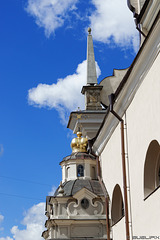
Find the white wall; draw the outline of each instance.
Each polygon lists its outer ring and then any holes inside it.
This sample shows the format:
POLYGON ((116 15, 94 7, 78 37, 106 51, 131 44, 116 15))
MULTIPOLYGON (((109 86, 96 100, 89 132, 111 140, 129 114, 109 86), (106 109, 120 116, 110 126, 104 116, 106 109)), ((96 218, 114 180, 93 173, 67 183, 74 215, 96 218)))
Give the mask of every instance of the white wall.
POLYGON ((144 167, 145 159, 148 147, 151 141, 155 139, 160 143, 160 77, 160 54, 159 54, 152 67, 140 87, 127 112, 128 145, 130 169, 131 193, 133 222, 134 230, 133 228, 134 235, 142 236, 146 235, 151 236, 160 236, 160 227, 159 229, 160 222, 159 218, 160 206, 160 189, 144 201, 144 167))
MULTIPOLYGON (((151 141, 155 139, 160 143, 160 53, 155 60, 152 66, 138 90, 129 107, 126 112, 127 129, 128 147, 130 182, 131 204, 132 214, 133 236, 160 236, 160 189, 159 189, 144 201, 144 166, 147 149, 151 141)), ((121 147, 120 124, 118 124, 117 128, 116 128, 101 155, 102 175, 110 197, 111 201, 113 190, 116 184, 120 184, 122 193, 123 194, 122 172, 121 157, 121 147)), ((112 228, 114 233, 113 240, 119 240, 119 234, 125 234, 124 229, 124 218, 112 228)))

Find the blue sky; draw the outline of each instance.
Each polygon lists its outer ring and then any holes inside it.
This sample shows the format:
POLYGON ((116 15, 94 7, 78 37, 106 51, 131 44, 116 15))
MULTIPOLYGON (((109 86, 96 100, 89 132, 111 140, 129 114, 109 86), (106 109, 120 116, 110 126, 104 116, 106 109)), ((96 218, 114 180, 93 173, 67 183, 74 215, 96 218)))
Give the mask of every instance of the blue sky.
POLYGON ((135 56, 138 46, 138 34, 135 29, 132 14, 126 6, 126 0, 32 0, 2 0, 0 6, 0 28, 1 32, 0 45, 0 107, 1 111, 0 124, 0 240, 28 240, 32 239, 41 240, 41 233, 44 228, 45 219, 44 212, 45 199, 48 194, 52 194, 53 190, 59 185, 61 178, 61 170, 59 163, 63 158, 71 153, 70 144, 72 137, 72 132, 66 128, 67 121, 70 111, 75 110, 80 106, 83 110, 84 100, 80 92, 86 80, 86 65, 87 29, 91 25, 93 35, 95 55, 98 66, 99 81, 112 74, 114 68, 121 69, 129 67, 135 56))

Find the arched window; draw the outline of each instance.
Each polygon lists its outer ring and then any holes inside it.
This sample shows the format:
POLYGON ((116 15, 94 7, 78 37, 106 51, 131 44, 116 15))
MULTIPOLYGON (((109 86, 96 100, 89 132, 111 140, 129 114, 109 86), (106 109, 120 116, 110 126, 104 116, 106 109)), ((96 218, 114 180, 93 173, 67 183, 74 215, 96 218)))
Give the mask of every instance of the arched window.
POLYGON ((122 195, 121 190, 119 185, 117 184, 114 189, 112 197, 112 205, 111 212, 112 224, 114 224, 118 222, 124 215, 124 207, 122 195))
POLYGON ((77 168, 77 177, 83 177, 84 175, 84 169, 83 165, 78 165, 77 168))
POLYGON ((154 140, 149 144, 149 146, 146 155, 146 157, 144 167, 144 196, 145 198, 153 192, 160 184, 160 147, 158 141, 154 140))

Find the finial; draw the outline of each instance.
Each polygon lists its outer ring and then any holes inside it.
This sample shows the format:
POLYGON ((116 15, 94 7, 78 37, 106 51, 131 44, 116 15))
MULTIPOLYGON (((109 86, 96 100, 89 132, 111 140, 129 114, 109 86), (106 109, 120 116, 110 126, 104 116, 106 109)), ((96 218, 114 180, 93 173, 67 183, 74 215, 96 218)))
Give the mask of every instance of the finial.
POLYGON ((88 31, 88 33, 91 34, 91 28, 89 26, 88 31))
POLYGON ((59 195, 63 196, 64 192, 63 185, 62 186, 62 182, 61 180, 58 192, 58 196, 59 195))
POLYGON ((82 137, 82 132, 78 131, 77 133, 77 137, 73 139, 71 143, 72 153, 81 152, 87 152, 88 140, 87 138, 82 137))

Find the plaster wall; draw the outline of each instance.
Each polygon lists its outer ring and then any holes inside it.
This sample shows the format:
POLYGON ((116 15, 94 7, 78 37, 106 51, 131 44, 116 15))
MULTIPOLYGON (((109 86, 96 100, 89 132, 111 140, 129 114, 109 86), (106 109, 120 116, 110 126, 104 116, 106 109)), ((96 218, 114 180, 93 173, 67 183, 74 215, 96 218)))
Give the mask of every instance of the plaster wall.
MULTIPOLYGON (((145 159, 148 147, 151 141, 155 139, 160 143, 160 77, 160 53, 158 55, 136 93, 130 105, 126 111, 127 137, 125 140, 128 146, 129 172, 131 204, 131 211, 130 220, 133 227, 130 229, 133 236, 160 236, 159 220, 160 198, 160 188, 145 200, 144 199, 144 167, 145 159)), ((123 195, 122 176, 121 153, 121 148, 120 123, 116 128, 101 155, 102 175, 111 200, 112 201, 113 190, 116 184, 120 185, 122 193, 123 195)), ((119 239, 119 234, 122 234, 124 227, 124 217, 113 227, 114 240, 119 239)))
POLYGON ((70 164, 68 168, 68 176, 67 181, 70 180, 74 180, 76 178, 77 174, 76 163, 72 163, 74 164, 70 164))
POLYGON ((94 174, 93 169, 94 166, 96 169, 96 161, 94 160, 84 160, 76 159, 76 161, 69 161, 66 165, 65 162, 62 166, 62 182, 63 182, 76 179, 77 177, 77 166, 80 164, 84 166, 84 177, 82 177, 80 178, 87 179, 92 179, 92 178, 96 179, 96 171, 94 174))
POLYGON ((101 237, 102 239, 106 239, 106 232, 105 225, 99 223, 95 224, 91 223, 92 222, 87 222, 87 224, 82 223, 76 224, 64 225, 60 225, 57 230, 51 228, 50 234, 51 233, 48 239, 52 239, 50 237, 54 238, 65 239, 71 238, 69 237, 76 238, 80 238, 93 237, 93 233, 96 239, 98 238, 96 237, 101 237))
POLYGON ((90 179, 91 174, 90 171, 90 164, 89 163, 85 163, 84 176, 85 174, 86 178, 90 179))
POLYGON ((76 179, 77 175, 76 163, 74 162, 66 165, 64 165, 62 167, 62 183, 66 181, 72 180, 76 179))
MULTIPOLYGON (((110 211, 111 213, 113 192, 116 185, 117 184, 119 185, 123 196, 123 182, 122 169, 121 148, 121 132, 120 125, 118 125, 113 134, 110 140, 101 155, 101 162, 102 176, 109 195, 110 201, 110 211)), ((125 227, 124 216, 119 222, 112 227, 112 232, 111 234, 114 240, 122 239, 125 238, 125 227)))
POLYGON ((66 177, 66 173, 65 166, 63 166, 62 169, 62 182, 64 182, 66 177))
POLYGON ((90 237, 94 236, 95 237, 103 237, 102 225, 98 224, 85 224, 87 225, 83 224, 85 225, 77 225, 71 226, 71 237, 83 237, 87 238, 85 237, 90 237))
POLYGON ((144 200, 144 167, 147 150, 149 145, 151 141, 155 139, 160 143, 160 120, 159 122, 160 114, 160 68, 159 70, 160 62, 160 54, 159 54, 141 85, 136 95, 127 111, 127 125, 128 145, 128 149, 130 169, 131 196, 132 209, 133 229, 133 235, 140 236, 160 236, 159 220, 160 198, 160 189, 153 193, 148 199, 144 200))
POLYGON ((124 239, 125 233, 125 219, 123 219, 125 218, 121 219, 121 221, 113 226, 112 231, 112 239, 124 239))
POLYGON ((109 194, 110 198, 110 200, 112 199, 112 195, 114 188, 116 184, 119 184, 121 188, 121 191, 123 191, 122 180, 122 166, 121 161, 122 163, 121 156, 121 144, 120 140, 121 138, 120 131, 120 127, 118 124, 118 126, 115 130, 111 138, 101 155, 101 165, 103 180, 106 186, 107 186, 107 190, 109 194))

